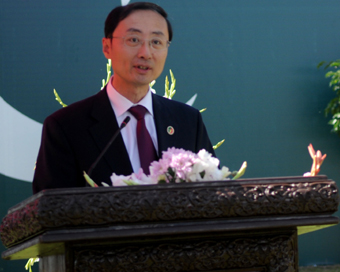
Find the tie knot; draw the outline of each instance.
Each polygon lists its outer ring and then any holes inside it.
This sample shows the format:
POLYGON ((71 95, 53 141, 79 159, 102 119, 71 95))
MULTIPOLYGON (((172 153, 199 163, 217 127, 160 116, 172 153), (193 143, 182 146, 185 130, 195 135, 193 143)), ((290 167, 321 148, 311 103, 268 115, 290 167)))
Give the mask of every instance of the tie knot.
POLYGON ((128 111, 138 120, 143 119, 145 114, 147 111, 147 110, 144 106, 138 105, 136 106, 131 107, 128 111))

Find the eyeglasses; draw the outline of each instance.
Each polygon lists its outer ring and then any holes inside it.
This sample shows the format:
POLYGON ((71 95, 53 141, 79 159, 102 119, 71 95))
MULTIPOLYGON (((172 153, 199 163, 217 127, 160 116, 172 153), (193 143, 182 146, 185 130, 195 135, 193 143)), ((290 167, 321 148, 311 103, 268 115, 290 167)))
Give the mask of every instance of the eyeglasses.
POLYGON ((111 37, 112 39, 115 38, 123 39, 125 45, 129 47, 140 47, 146 41, 148 41, 151 48, 155 49, 156 50, 163 50, 169 47, 171 42, 163 38, 157 37, 147 40, 148 39, 143 39, 140 37, 136 35, 127 35, 129 36, 119 37, 111 37))

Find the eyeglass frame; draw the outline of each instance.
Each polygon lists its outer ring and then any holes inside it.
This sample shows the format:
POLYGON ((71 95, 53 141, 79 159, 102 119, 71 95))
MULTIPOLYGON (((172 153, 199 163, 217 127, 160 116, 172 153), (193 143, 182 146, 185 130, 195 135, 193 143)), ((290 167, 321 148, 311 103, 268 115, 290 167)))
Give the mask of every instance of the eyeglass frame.
MULTIPOLYGON (((128 35, 120 37, 115 36, 107 37, 111 39, 116 38, 123 39, 123 41, 124 45, 130 48, 134 48, 143 45, 145 41, 148 41, 149 43, 150 48, 151 48, 158 51, 159 49, 160 51, 166 49, 170 46, 171 42, 171 41, 165 39, 166 43, 166 46, 164 48, 160 49, 154 48, 151 42, 154 39, 145 39, 138 37, 140 36, 134 35, 128 35), (126 43, 126 37, 135 37, 139 39, 140 41, 138 42, 136 46, 131 46, 127 44, 126 43)), ((161 39, 163 38, 158 38, 161 39)))

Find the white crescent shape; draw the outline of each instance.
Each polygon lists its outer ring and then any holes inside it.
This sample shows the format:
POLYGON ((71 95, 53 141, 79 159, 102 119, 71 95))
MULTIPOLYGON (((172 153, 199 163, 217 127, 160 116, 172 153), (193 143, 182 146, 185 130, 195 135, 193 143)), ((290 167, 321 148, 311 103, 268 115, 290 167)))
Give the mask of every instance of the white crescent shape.
POLYGON ((127 5, 130 1, 131 0, 121 0, 121 5, 123 6, 127 5))
POLYGON ((37 122, 21 113, 4 101, 4 100, 0 95, 0 126, 1 130, 0 135, 0 173, 6 176, 16 179, 24 181, 32 182, 35 164, 40 144, 42 124, 37 122))
POLYGON ((197 97, 197 95, 196 93, 193 97, 186 102, 187 105, 192 106, 194 103, 197 97))

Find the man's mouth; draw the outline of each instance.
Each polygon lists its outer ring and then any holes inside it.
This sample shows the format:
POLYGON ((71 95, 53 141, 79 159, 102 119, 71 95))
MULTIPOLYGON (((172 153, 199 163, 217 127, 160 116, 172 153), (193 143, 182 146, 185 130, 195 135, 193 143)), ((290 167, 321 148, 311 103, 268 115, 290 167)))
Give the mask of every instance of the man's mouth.
POLYGON ((137 65, 139 66, 135 66, 139 69, 144 70, 148 70, 151 69, 147 66, 137 65))

